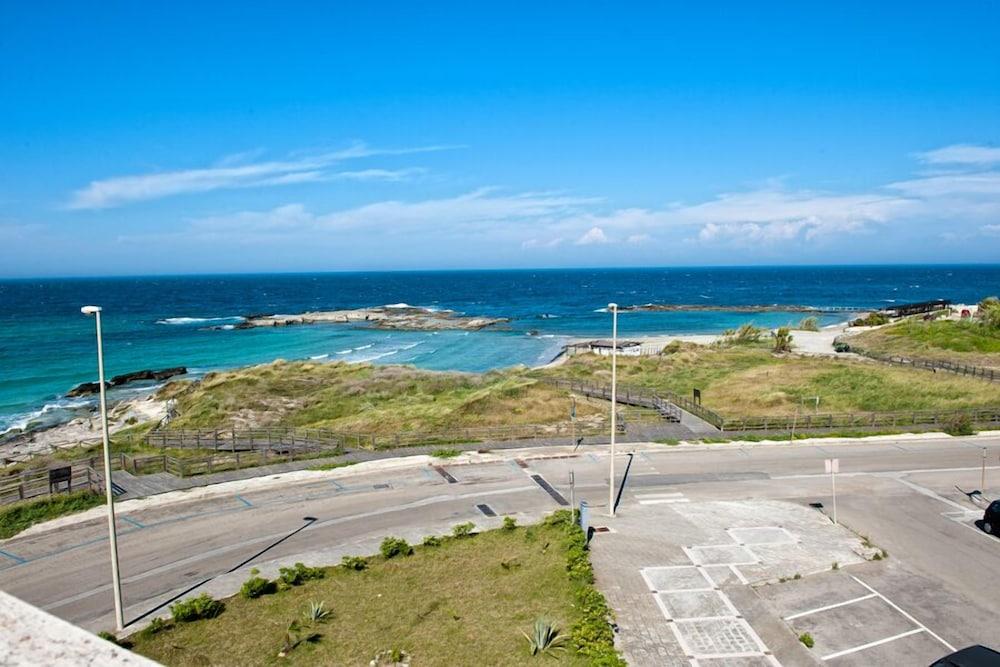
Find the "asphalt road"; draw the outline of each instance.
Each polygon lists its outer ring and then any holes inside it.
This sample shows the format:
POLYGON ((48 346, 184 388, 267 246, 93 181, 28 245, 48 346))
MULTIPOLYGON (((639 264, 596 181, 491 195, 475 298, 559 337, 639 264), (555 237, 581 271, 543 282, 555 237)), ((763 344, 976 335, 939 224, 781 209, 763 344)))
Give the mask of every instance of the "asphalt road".
MULTIPOLYGON (((119 515, 119 543, 127 622, 132 623, 198 583, 217 594, 232 590, 254 564, 266 572, 284 562, 338 562, 342 554, 373 553, 384 535, 399 535, 413 540, 471 519, 484 528, 500 520, 488 518, 477 505, 484 504, 498 515, 514 514, 525 523, 561 506, 531 475, 537 475, 569 499, 569 472, 575 472, 575 499, 589 501, 597 515, 607 511, 608 447, 585 447, 573 455, 565 448, 495 452, 496 461, 474 463, 440 462, 441 472, 424 463, 387 470, 344 469, 305 482, 270 481, 271 486, 194 501, 184 501, 119 515)), ((1000 570, 1000 542, 978 531, 965 511, 975 509, 952 485, 978 487, 982 447, 988 449, 988 487, 1000 491, 1000 440, 1000 436, 871 442, 703 447, 699 449, 630 445, 623 450, 635 450, 620 513, 637 508, 635 493, 679 489, 705 499, 779 498, 830 505, 828 476, 823 475, 823 458, 839 457, 838 518, 902 559, 913 573, 939 585, 958 604, 966 603, 995 620, 1000 608, 994 585, 982 586, 1000 570)), ((0 543, 0 588, 70 621, 95 630, 113 627, 106 524, 97 519, 0 543)), ((629 457, 619 454, 619 478, 629 457)))

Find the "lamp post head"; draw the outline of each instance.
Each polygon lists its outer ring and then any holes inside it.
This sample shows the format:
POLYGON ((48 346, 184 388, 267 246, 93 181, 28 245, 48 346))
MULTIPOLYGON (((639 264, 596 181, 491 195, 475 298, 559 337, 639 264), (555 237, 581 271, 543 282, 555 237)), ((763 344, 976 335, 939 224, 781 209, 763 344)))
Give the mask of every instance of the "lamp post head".
POLYGON ((89 305, 91 306, 85 306, 81 308, 81 312, 85 315, 89 316, 101 312, 102 308, 99 306, 89 305))
POLYGON ((609 303, 608 305, 608 309, 613 312, 617 312, 618 305, 615 303, 609 303))

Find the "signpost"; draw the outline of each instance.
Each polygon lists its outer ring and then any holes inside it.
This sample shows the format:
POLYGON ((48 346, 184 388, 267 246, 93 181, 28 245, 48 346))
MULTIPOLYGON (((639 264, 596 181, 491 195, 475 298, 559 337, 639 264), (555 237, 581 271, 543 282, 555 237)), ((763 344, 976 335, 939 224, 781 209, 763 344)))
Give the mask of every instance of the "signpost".
POLYGON ((570 470, 569 474, 570 496, 571 494, 570 503, 571 511, 576 513, 575 494, 575 474, 573 470, 570 470))
POLYGON ((836 496, 835 477, 839 470, 839 459, 835 458, 833 459, 825 459, 825 472, 831 475, 831 484, 833 508, 833 522, 837 525, 837 509, 836 496))

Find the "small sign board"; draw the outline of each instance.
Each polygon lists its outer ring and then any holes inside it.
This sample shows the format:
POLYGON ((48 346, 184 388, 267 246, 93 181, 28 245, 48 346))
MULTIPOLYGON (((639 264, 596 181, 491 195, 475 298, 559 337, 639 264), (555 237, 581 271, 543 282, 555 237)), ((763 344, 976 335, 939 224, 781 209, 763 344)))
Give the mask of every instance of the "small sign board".
POLYGON ((825 459, 825 472, 828 474, 832 474, 839 473, 839 459, 833 458, 835 459, 825 459))
POLYGON ((50 492, 54 490, 58 490, 61 484, 65 484, 67 491, 71 490, 72 469, 69 465, 64 467, 54 468, 49 470, 49 484, 50 492))
POLYGON ((697 388, 693 388, 693 400, 697 405, 701 405, 701 390, 697 388))

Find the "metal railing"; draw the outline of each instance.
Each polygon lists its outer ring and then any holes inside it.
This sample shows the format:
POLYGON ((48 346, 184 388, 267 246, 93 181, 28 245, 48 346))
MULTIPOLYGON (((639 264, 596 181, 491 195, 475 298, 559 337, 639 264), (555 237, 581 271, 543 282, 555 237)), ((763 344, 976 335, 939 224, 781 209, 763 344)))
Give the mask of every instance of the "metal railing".
POLYGON ((1000 424, 1000 407, 968 409, 838 413, 771 416, 748 416, 725 419, 723 428, 727 431, 781 431, 821 429, 887 429, 918 426, 948 426, 957 420, 966 419, 973 425, 983 425, 1000 424))

